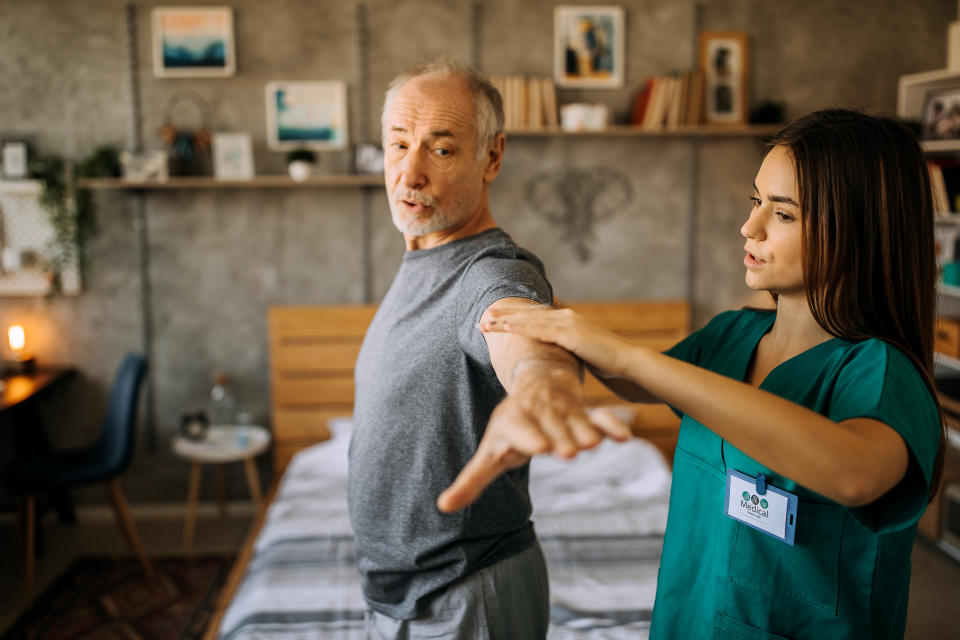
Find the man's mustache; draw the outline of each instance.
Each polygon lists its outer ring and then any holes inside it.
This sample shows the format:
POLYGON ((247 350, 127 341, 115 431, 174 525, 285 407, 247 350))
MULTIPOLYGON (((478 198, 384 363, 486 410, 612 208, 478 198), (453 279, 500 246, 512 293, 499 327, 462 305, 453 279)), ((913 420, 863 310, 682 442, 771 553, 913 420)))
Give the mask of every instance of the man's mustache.
POLYGON ((397 193, 394 198, 398 201, 404 201, 411 202, 425 206, 430 207, 434 206, 434 200, 419 190, 413 190, 409 189, 397 193))

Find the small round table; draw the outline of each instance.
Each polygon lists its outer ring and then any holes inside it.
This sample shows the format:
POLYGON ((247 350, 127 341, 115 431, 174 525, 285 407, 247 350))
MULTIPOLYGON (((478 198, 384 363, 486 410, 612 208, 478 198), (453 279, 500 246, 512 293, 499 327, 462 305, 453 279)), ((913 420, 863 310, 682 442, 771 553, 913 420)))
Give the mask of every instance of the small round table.
POLYGON ((191 440, 178 433, 172 440, 172 448, 175 454, 191 462, 186 521, 184 530, 183 545, 188 548, 192 546, 194 538, 197 505, 203 464, 218 464, 220 513, 225 514, 225 487, 223 475, 223 465, 233 462, 243 461, 252 501, 258 514, 261 507, 261 494, 258 474, 254 462, 254 458, 265 451, 270 443, 270 434, 264 427, 250 425, 213 425, 208 430, 205 438, 201 440, 191 440))

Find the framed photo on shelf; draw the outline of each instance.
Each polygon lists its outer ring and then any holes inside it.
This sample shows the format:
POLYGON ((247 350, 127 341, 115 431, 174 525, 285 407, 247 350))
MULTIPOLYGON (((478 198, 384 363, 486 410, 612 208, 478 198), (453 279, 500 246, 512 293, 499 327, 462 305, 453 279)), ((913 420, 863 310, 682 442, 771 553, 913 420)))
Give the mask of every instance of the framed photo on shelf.
POLYGON ((266 87, 267 140, 269 149, 280 151, 303 147, 319 150, 330 150, 345 149, 348 143, 346 85, 341 81, 298 81, 294 82, 269 82, 266 87))
POLYGON ((233 10, 229 7, 157 7, 152 10, 153 65, 155 77, 229 77, 236 73, 233 19, 233 10))
POLYGON ((219 180, 248 180, 254 177, 254 166, 251 134, 244 132, 219 132, 212 135, 213 169, 214 177, 219 180))
POLYGON ((2 177, 6 179, 22 179, 27 178, 29 173, 28 160, 29 155, 27 142, 22 140, 4 140, 0 146, 0 169, 2 169, 2 177))
POLYGON ((927 91, 925 95, 922 114, 923 139, 928 140, 960 139, 960 87, 927 91))
POLYGON ((130 181, 155 181, 164 182, 169 177, 167 152, 163 151, 130 152, 124 150, 120 152, 120 162, 123 179, 130 181))
POLYGON ((700 66, 704 73, 704 119, 707 124, 746 124, 748 120, 749 102, 749 41, 746 31, 702 31, 699 36, 699 48, 700 66))
POLYGON ((619 6, 557 6, 554 12, 554 79, 558 87, 616 88, 623 86, 625 61, 624 10, 619 6))

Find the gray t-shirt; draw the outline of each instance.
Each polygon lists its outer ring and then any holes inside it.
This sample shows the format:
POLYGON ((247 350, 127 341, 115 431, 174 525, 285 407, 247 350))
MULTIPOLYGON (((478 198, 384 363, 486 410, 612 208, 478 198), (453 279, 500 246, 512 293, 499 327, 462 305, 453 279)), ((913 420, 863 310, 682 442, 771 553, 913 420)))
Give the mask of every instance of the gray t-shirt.
POLYGON ((487 306, 504 297, 521 297, 549 304, 553 295, 540 260, 516 245, 504 231, 495 229, 433 248, 407 252, 397 275, 366 334, 355 368, 354 426, 350 445, 349 507, 357 544, 357 559, 365 597, 372 609, 399 620, 416 617, 432 595, 460 578, 528 548, 534 541, 526 466, 504 474, 490 486, 472 506, 453 514, 442 514, 435 505, 438 494, 449 485, 476 450, 491 413, 505 395, 490 362, 486 341, 476 325, 487 306))

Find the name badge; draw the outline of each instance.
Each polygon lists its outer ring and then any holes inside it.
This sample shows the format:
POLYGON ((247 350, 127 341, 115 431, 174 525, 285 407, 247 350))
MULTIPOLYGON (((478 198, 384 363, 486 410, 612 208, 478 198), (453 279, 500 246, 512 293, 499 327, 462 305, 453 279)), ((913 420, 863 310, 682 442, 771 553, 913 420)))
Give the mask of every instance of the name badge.
POLYGON ((796 495, 766 484, 766 478, 761 474, 756 477, 752 477, 728 468, 726 482, 726 498, 724 511, 729 517, 787 543, 793 546, 796 525, 797 499, 796 495))

